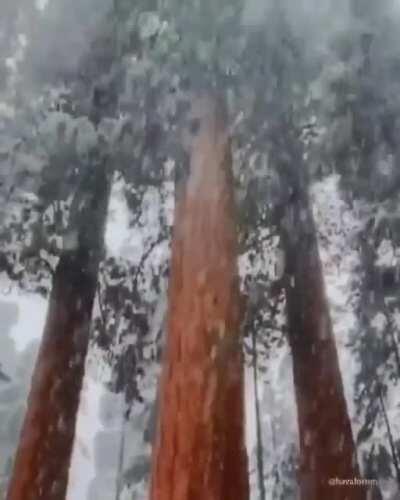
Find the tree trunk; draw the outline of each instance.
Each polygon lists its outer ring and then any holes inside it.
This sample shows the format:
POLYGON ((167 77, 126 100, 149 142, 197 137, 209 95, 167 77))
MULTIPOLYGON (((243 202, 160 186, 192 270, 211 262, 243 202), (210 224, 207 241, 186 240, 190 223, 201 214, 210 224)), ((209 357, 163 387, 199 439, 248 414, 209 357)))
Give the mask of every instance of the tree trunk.
POLYGON ((289 336, 293 360, 294 383, 297 403, 300 444, 300 459, 299 482, 302 500, 320 500, 326 498, 333 500, 360 500, 366 498, 366 489, 359 486, 329 485, 329 479, 347 479, 360 478, 350 421, 348 414, 336 348, 325 290, 322 267, 319 255, 315 226, 306 187, 298 185, 288 205, 281 233, 286 253, 287 277, 285 285, 286 293, 289 336))
POLYGON ((247 500, 249 496, 247 461, 244 438, 244 392, 243 363, 240 339, 240 310, 237 268, 237 238, 234 208, 230 147, 220 110, 214 100, 205 98, 194 103, 191 125, 191 168, 184 192, 177 205, 172 251, 171 278, 169 293, 168 334, 160 389, 160 414, 157 437, 154 447, 150 499, 157 500, 247 500))
POLYGON ((64 500, 66 496, 69 469, 74 439, 76 422, 89 339, 89 329, 97 280, 98 266, 103 253, 103 235, 110 189, 110 180, 105 162, 100 165, 89 165, 72 203, 69 227, 69 232, 75 241, 71 248, 64 250, 55 271, 44 332, 33 375, 26 413, 8 492, 7 500, 64 500))
POLYGON ((258 364, 257 341, 256 332, 253 327, 251 333, 252 341, 253 357, 252 362, 253 376, 255 409, 256 429, 256 446, 257 468, 258 478, 259 500, 266 500, 266 493, 264 477, 264 449, 262 435, 261 411, 258 390, 258 364))
POLYGON ((382 494, 380 488, 377 471, 375 469, 374 465, 372 461, 372 454, 374 450, 374 444, 370 453, 366 458, 364 464, 365 475, 368 479, 377 481, 375 485, 371 487, 368 497, 367 495, 367 500, 383 500, 382 494))
POLYGON ((396 476, 397 481, 400 487, 400 467, 399 463, 398 454, 393 434, 386 409, 381 387, 379 380, 378 383, 379 398, 381 409, 383 415, 386 428, 392 456, 393 465, 395 470, 396 476))

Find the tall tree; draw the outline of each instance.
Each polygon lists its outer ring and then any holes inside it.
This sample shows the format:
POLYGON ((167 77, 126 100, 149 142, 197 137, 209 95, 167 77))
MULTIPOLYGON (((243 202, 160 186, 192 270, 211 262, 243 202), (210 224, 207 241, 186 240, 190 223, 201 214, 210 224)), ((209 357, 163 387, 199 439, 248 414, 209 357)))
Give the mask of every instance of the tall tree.
POLYGON ((237 241, 229 140, 219 105, 210 98, 202 98, 194 103, 189 127, 192 136, 190 142, 191 161, 189 177, 176 209, 174 234, 172 248, 171 281, 169 295, 168 335, 160 391, 160 413, 157 439, 154 447, 150 498, 154 500, 215 499, 249 499, 247 459, 244 441, 243 367, 240 337, 240 309, 237 270, 237 241))
POLYGON ((107 158, 98 158, 94 154, 72 203, 69 224, 70 238, 76 240, 63 251, 55 271, 45 328, 33 376, 27 409, 8 492, 7 500, 35 499, 60 500, 65 498, 77 415, 89 337, 89 329, 93 304, 97 283, 97 273, 103 250, 103 235, 108 203, 110 184, 107 158))
POLYGON ((344 393, 342 380, 325 288, 315 225, 308 193, 309 179, 313 172, 305 162, 305 152, 302 143, 303 125, 313 113, 307 97, 309 72, 315 71, 314 61, 310 64, 304 41, 297 38, 280 2, 274 2, 274 10, 269 13, 274 22, 268 31, 268 38, 261 29, 249 40, 253 43, 252 58, 248 58, 250 76, 252 65, 267 72, 268 80, 275 84, 267 87, 262 80, 254 96, 253 117, 255 140, 248 145, 250 159, 258 152, 260 170, 265 169, 264 179, 251 186, 254 200, 264 207, 269 203, 270 220, 279 227, 281 247, 285 256, 285 271, 281 283, 285 289, 288 337, 292 353, 294 386, 297 404, 300 447, 299 483, 301 499, 340 498, 363 499, 367 492, 354 486, 331 487, 328 482, 330 478, 353 478, 359 476, 354 442, 344 393), (264 159, 260 152, 262 147, 266 153, 264 159))
POLYGON ((333 72, 327 88, 335 105, 328 113, 325 108, 328 136, 325 140, 326 150, 336 170, 341 175, 341 191, 349 201, 349 207, 359 220, 358 238, 359 270, 354 280, 356 292, 353 299, 358 320, 351 342, 358 369, 354 379, 354 387, 357 416, 361 424, 357 438, 358 449, 367 457, 365 470, 369 478, 399 483, 396 435, 388 417, 392 415, 394 405, 390 395, 399 379, 399 366, 398 327, 395 319, 399 304, 397 291, 398 275, 396 259, 385 256, 384 248, 389 246, 395 256, 399 243, 399 227, 397 205, 400 176, 397 166, 400 158, 397 138, 400 107, 398 79, 393 77, 398 71, 397 39, 399 18, 394 3, 383 1, 378 6, 375 2, 354 0, 350 2, 352 19, 351 30, 344 33, 336 45, 335 57, 343 71, 333 72))
POLYGON ((366 492, 361 488, 350 486, 333 487, 328 483, 331 478, 350 479, 359 477, 356 453, 344 392, 335 340, 333 334, 329 308, 326 296, 322 267, 319 255, 317 235, 308 193, 308 180, 301 147, 294 134, 293 126, 288 120, 276 138, 277 154, 276 160, 281 172, 287 174, 285 180, 292 189, 284 208, 284 214, 281 224, 281 243, 285 253, 286 267, 284 284, 287 304, 288 336, 292 352, 294 383, 297 403, 300 444, 300 461, 299 480, 302 499, 318 499, 322 498, 341 499, 345 497, 353 500, 366 498, 366 492))
MULTIPOLYGON (((60 213, 60 204, 67 198, 68 225, 64 230, 62 247, 58 249, 58 262, 52 274, 52 290, 50 295, 46 322, 39 352, 33 374, 25 418, 22 428, 7 496, 7 500, 28 499, 45 499, 60 500, 65 498, 68 484, 68 477, 88 345, 93 304, 97 287, 98 270, 104 251, 103 239, 112 179, 113 163, 110 159, 112 146, 106 131, 101 128, 102 119, 114 114, 117 103, 112 99, 111 84, 98 85, 98 79, 109 76, 111 63, 110 58, 105 61, 102 49, 102 37, 108 37, 106 22, 104 32, 100 33, 91 48, 92 61, 96 66, 96 70, 88 71, 88 80, 81 86, 79 98, 71 91, 69 114, 76 115, 76 102, 80 105, 90 96, 92 103, 88 111, 88 118, 75 118, 63 113, 65 121, 58 124, 57 132, 56 151, 48 157, 49 165, 43 169, 42 189, 39 194, 45 205, 52 201, 60 213), (75 129, 71 134, 66 123, 75 123, 75 129), (85 153, 80 152, 81 144, 76 144, 83 139, 85 153)), ((59 216, 64 219, 65 213, 59 216)))

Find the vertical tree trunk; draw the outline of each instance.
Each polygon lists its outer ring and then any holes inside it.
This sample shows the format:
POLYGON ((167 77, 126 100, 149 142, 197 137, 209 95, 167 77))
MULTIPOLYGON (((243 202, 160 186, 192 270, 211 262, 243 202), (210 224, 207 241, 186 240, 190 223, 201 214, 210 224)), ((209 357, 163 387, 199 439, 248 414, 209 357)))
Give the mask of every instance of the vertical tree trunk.
POLYGON ((374 480, 378 482, 377 483, 369 488, 368 493, 366 497, 366 500, 383 500, 382 494, 379 485, 379 480, 376 476, 376 473, 370 469, 366 469, 365 472, 366 477, 370 480, 374 480))
POLYGON ((125 398, 123 398, 121 427, 120 436, 119 450, 118 457, 118 465, 116 477, 116 487, 115 500, 120 500, 123 488, 123 481, 125 458, 125 448, 126 434, 127 420, 125 408, 126 408, 125 402, 125 398))
POLYGON ((75 432, 75 427, 89 339, 89 329, 96 287, 98 267, 103 251, 103 235, 110 189, 110 181, 105 162, 99 165, 89 165, 71 207, 69 231, 76 244, 64 250, 55 271, 44 332, 33 376, 27 408, 8 492, 7 500, 65 500, 69 469, 75 432))
POLYGON ((237 239, 234 209, 230 147, 220 110, 214 100, 203 98, 194 103, 191 125, 191 167, 185 190, 177 205, 172 252, 171 280, 169 294, 168 336, 161 382, 158 433, 154 448, 150 499, 157 500, 247 500, 249 496, 247 461, 244 439, 243 362, 240 341, 240 310, 237 270, 237 239))
POLYGON ((254 394, 255 408, 256 430, 256 446, 257 468, 258 478, 259 500, 266 500, 266 493, 264 477, 264 449, 262 435, 262 431, 261 412, 258 391, 258 364, 257 341, 256 333, 253 327, 251 332, 253 355, 252 365, 253 373, 254 394))
POLYGON ((286 253, 287 268, 286 293, 289 336, 293 360, 294 383, 297 403, 300 444, 300 466, 299 475, 301 500, 320 500, 326 498, 332 500, 356 500, 366 499, 366 490, 359 486, 329 485, 329 479, 350 479, 359 478, 359 473, 350 421, 347 409, 337 353, 325 290, 321 261, 319 255, 315 226, 307 192, 307 187, 299 183, 288 206, 281 234, 286 253))
POLYGON ((386 409, 383 395, 381 385, 379 381, 377 381, 378 387, 379 398, 381 409, 384 419, 391 451, 393 464, 395 470, 397 482, 400 486, 400 467, 399 463, 398 454, 393 434, 386 409))

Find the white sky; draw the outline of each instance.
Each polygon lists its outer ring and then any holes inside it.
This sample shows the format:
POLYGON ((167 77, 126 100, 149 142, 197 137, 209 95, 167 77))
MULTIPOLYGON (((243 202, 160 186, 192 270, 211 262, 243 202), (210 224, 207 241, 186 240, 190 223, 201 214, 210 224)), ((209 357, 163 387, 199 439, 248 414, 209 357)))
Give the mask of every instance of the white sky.
POLYGON ((43 330, 47 308, 47 301, 42 298, 38 295, 21 293, 15 286, 7 295, 2 294, 2 301, 8 303, 17 305, 18 309, 18 321, 11 327, 11 335, 15 342, 18 351, 22 351, 32 340, 40 338, 43 330))
POLYGON ((37 8, 40 8, 38 9, 43 10, 46 6, 49 0, 36 0, 36 4, 37 8))
POLYGON ((129 225, 129 215, 127 206, 123 196, 123 187, 124 185, 122 181, 117 181, 114 184, 112 189, 105 235, 105 243, 107 248, 107 252, 112 255, 117 255, 121 254, 123 246, 128 241, 130 236, 129 225))

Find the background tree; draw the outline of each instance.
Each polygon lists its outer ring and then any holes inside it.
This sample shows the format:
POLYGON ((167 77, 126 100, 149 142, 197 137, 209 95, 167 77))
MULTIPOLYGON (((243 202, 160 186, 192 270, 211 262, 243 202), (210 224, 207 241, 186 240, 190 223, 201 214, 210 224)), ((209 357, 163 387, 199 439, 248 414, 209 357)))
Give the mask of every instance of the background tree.
MULTIPOLYGON (((79 173, 77 187, 70 204, 68 221, 57 263, 54 272, 47 321, 33 377, 26 415, 21 434, 7 498, 63 498, 65 495, 75 430, 75 426, 89 338, 89 328, 94 298, 97 286, 97 274, 103 247, 102 243, 111 182, 108 146, 104 134, 100 135, 95 129, 108 110, 103 108, 110 102, 99 102, 98 88, 93 89, 93 105, 89 114, 93 143, 88 147, 87 158, 80 158, 77 149, 78 128, 68 137, 67 123, 59 123, 57 129, 57 151, 49 157, 49 166, 44 169, 45 183, 39 193, 45 205, 53 201, 50 197, 56 195, 55 203, 59 213, 59 196, 67 193, 60 193, 58 173, 64 178, 79 173)), ((28 251, 34 256, 41 242, 34 241, 28 251)))
POLYGON ((351 210, 359 220, 358 238, 359 260, 358 268, 361 279, 355 279, 353 304, 359 319, 350 345, 360 364, 355 380, 357 414, 360 424, 358 443, 371 475, 381 478, 383 489, 390 495, 395 495, 393 483, 387 487, 388 480, 397 476, 397 447, 395 433, 390 416, 397 404, 392 394, 398 380, 398 332, 396 320, 397 303, 394 292, 397 285, 395 270, 397 266, 395 254, 396 242, 396 218, 393 213, 397 198, 398 174, 396 166, 398 161, 398 149, 396 145, 398 105, 396 95, 397 80, 394 76, 398 58, 394 43, 398 13, 390 2, 382 4, 379 10, 371 3, 351 2, 355 28, 344 33, 336 41, 334 48, 337 60, 336 70, 325 82, 329 86, 334 105, 328 113, 331 121, 327 129, 324 152, 334 169, 340 173, 342 190, 351 210), (379 427, 383 430, 384 439, 377 438, 379 427))

